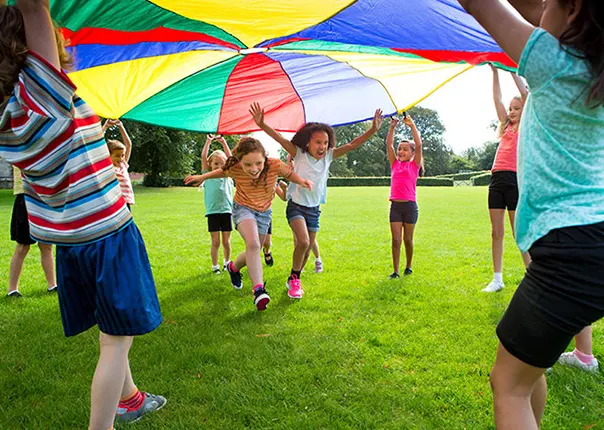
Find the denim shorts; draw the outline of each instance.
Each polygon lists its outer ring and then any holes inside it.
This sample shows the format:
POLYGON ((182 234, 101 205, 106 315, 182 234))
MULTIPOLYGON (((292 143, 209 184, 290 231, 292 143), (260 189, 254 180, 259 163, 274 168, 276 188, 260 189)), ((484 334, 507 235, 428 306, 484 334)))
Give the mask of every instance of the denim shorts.
POLYGON ((236 229, 241 222, 247 219, 254 219, 257 224, 258 233, 261 235, 266 235, 269 229, 269 227, 272 221, 272 209, 270 208, 264 212, 257 211, 246 206, 240 205, 235 202, 233 204, 233 211, 232 216, 236 229))
POLYGON ((292 200, 288 200, 286 211, 286 216, 289 223, 291 223, 292 220, 300 218, 305 220, 308 231, 313 232, 319 232, 320 206, 308 207, 296 204, 292 200))

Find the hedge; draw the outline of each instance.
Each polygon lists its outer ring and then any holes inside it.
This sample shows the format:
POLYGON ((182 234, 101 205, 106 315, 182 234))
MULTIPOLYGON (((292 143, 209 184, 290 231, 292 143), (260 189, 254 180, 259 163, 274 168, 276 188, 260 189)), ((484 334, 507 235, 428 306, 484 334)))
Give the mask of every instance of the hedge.
MULTIPOLYGON (((390 186, 391 177, 328 177, 327 187, 344 187, 367 186, 390 186)), ((440 186, 453 187, 453 180, 445 178, 429 177, 419 177, 417 183, 418 186, 440 186)), ((184 186, 184 178, 164 178, 161 185, 164 186, 184 186)))
POLYGON ((475 176, 471 178, 473 187, 474 186, 485 186, 489 185, 491 177, 491 174, 492 173, 488 172, 483 174, 475 176))
POLYGON ((469 180, 474 177, 487 173, 489 172, 487 171, 476 171, 474 172, 470 172, 454 174, 452 178, 455 181, 460 181, 469 180))

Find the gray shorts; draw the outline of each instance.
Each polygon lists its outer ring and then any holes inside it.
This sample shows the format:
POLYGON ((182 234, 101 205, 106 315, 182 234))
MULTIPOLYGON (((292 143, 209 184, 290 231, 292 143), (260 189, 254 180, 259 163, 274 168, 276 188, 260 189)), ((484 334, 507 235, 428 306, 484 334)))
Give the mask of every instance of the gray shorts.
POLYGON ((246 206, 240 205, 235 202, 233 204, 233 211, 232 215, 235 226, 237 229, 241 222, 247 219, 254 219, 257 224, 258 233, 261 235, 266 235, 272 222, 272 209, 270 208, 264 212, 257 211, 246 206))

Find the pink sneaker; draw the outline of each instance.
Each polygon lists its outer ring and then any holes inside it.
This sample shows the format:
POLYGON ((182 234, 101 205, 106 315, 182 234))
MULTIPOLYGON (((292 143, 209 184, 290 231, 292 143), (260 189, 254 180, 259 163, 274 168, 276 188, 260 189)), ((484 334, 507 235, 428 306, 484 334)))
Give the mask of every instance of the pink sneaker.
POLYGON ((286 285, 288 289, 288 295, 290 298, 297 299, 301 299, 304 293, 304 291, 301 286, 301 282, 300 279, 295 276, 294 277, 287 281, 286 285))

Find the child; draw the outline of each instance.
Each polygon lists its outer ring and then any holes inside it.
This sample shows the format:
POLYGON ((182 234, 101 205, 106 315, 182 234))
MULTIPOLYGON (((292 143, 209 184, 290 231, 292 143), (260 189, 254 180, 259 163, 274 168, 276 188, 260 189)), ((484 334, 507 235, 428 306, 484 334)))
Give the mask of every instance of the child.
MULTIPOLYGON (((212 270, 215 274, 221 274, 220 267, 218 263, 218 251, 220 247, 222 236, 223 254, 223 267, 225 270, 230 261, 231 249, 230 239, 232 228, 231 218, 233 203, 233 180, 229 178, 208 179, 204 184, 204 200, 208 225, 208 231, 210 232, 212 243, 211 248, 212 270)), ((221 136, 213 136, 208 133, 202 152, 202 171, 205 172, 222 169, 231 153, 226 140, 221 136), (208 157, 209 146, 213 140, 218 140, 222 145, 224 151, 216 150, 208 157)))
POLYGON ((242 289, 242 280, 240 270, 247 265, 253 286, 254 296, 254 303, 259 311, 265 310, 271 298, 266 291, 263 281, 262 265, 260 258, 260 251, 271 222, 271 206, 274 196, 278 176, 285 177, 305 188, 312 189, 314 184, 309 180, 301 178, 280 160, 267 157, 265 149, 259 141, 250 137, 244 137, 238 143, 223 169, 216 170, 202 175, 193 175, 185 178, 185 184, 199 185, 208 179, 217 178, 232 177, 237 184, 233 207, 233 217, 235 225, 245 242, 246 250, 238 256, 235 262, 231 262, 227 267, 231 280, 232 286, 236 289, 242 289))
MULTIPOLYGON (((24 260, 28 253, 31 245, 37 242, 31 238, 25 198, 20 170, 13 166, 13 176, 14 180, 13 191, 15 198, 11 221, 11 239, 17 243, 10 265, 9 285, 8 290, 7 297, 19 298, 23 296, 18 289, 19 280, 23 266, 24 260)), ((52 292, 58 291, 55 279, 52 245, 44 243, 38 243, 41 256, 41 262, 48 286, 47 291, 52 292)))
MULTIPOLYGON (((272 220, 266 235, 262 246, 265 264, 271 268, 274 264, 274 259, 272 255, 271 249, 272 243, 272 220)), ((284 181, 279 181, 275 188, 276 195, 283 201, 286 201, 286 196, 285 191, 281 185, 284 181)))
POLYGON ((103 133, 109 128, 115 126, 119 129, 123 142, 116 140, 108 139, 106 140, 114 170, 119 183, 121 191, 129 209, 135 204, 134 194, 128 169, 129 167, 128 163, 130 158, 132 145, 131 140, 122 122, 118 120, 114 120, 108 119, 103 125, 103 133))
POLYGON ((314 242, 319 229, 320 207, 329 172, 329 166, 333 160, 357 148, 371 137, 380 128, 382 121, 380 109, 376 110, 371 128, 361 136, 347 144, 336 148, 335 133, 329 125, 318 123, 306 123, 289 141, 265 123, 264 118, 264 111, 257 102, 250 106, 250 113, 259 127, 280 144, 291 156, 294 163, 294 171, 304 177, 309 177, 315 185, 314 190, 309 191, 292 184, 288 187, 286 217, 295 236, 292 270, 286 284, 289 298, 301 299, 304 292, 301 285, 300 276, 307 253, 314 242))
MULTIPOLYGON (((505 211, 507 207, 513 234, 514 226, 515 212, 518 200, 518 190, 516 174, 517 154, 518 128, 523 108, 528 92, 522 81, 516 74, 511 74, 521 95, 513 98, 510 103, 508 111, 504 107, 497 68, 491 66, 493 73, 493 94, 495 106, 500 123, 499 132, 500 141, 494 161, 489 189, 488 202, 489 212, 492 229, 492 259, 494 271, 494 278, 482 292, 497 292, 504 288, 502 273, 503 247, 505 231, 505 211)), ((522 253, 526 268, 530 262, 530 257, 528 253, 522 253)))
POLYGON ((0 156, 21 169, 31 235, 34 240, 57 245, 56 256, 59 302, 65 334, 71 337, 95 325, 100 328, 100 355, 91 388, 91 411, 89 428, 95 430, 112 428, 115 417, 126 422, 139 419, 143 414, 160 408, 167 402, 163 397, 142 393, 134 386, 128 362, 128 353, 134 336, 153 331, 162 321, 153 279, 144 244, 120 191, 98 117, 91 110, 75 93, 75 87, 60 68, 67 64, 68 58, 50 16, 48 0, 17 0, 17 7, 0 5, 0 127, 0 156))
POLYGON ((530 91, 523 113, 518 144, 518 171, 519 201, 516 216, 516 239, 521 252, 529 251, 532 261, 496 331, 500 341, 494 366, 490 374, 494 397, 495 423, 498 429, 535 429, 539 427, 545 406, 547 389, 543 370, 553 365, 575 335, 604 315, 604 176, 602 168, 604 164, 604 50, 602 35, 604 23, 604 3, 600 0, 565 0, 527 1, 513 0, 522 16, 501 0, 460 0, 461 5, 491 34, 511 59, 517 62, 519 75, 526 78, 530 91), (525 21, 521 16, 531 17, 533 22, 540 18, 540 29, 525 21))
POLYGON ((590 324, 575 336, 575 350, 561 354, 557 362, 564 366, 575 367, 587 372, 598 372, 599 364, 593 354, 592 345, 592 328, 590 324))
POLYGON ((394 150, 394 132, 399 119, 392 117, 386 143, 388 159, 391 166, 391 184, 390 199, 391 203, 390 214, 390 226, 392 238, 392 255, 394 272, 389 276, 390 280, 399 278, 400 256, 401 245, 404 241, 406 257, 406 267, 403 275, 412 275, 413 241, 414 230, 418 217, 418 207, 416 201, 416 189, 417 179, 423 164, 423 154, 421 137, 411 117, 405 113, 402 121, 411 128, 414 141, 403 140, 398 144, 396 154, 394 150))

